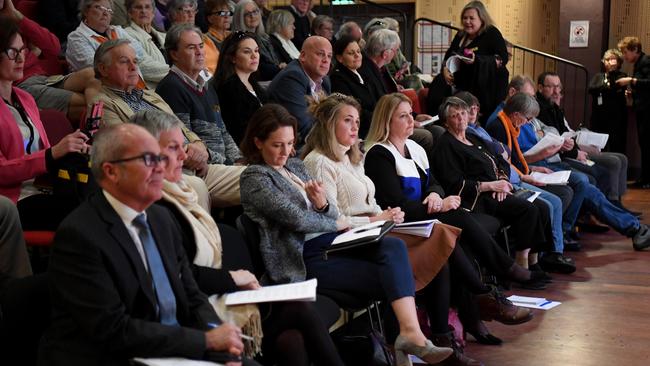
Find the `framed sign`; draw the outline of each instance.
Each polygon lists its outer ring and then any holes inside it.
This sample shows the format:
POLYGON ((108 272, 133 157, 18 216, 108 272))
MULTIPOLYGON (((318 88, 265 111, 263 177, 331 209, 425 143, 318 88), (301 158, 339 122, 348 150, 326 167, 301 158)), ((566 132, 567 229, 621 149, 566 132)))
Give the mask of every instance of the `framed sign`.
POLYGON ((588 47, 589 25, 589 21, 570 21, 570 35, 569 48, 584 48, 588 47))

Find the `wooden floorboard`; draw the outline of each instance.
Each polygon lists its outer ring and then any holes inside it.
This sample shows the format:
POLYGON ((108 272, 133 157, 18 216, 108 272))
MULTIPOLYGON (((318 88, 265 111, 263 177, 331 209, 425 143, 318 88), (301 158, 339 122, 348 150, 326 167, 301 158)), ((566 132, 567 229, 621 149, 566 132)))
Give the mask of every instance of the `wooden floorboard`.
MULTIPOLYGON (((562 305, 548 311, 534 310, 535 318, 523 325, 507 326, 494 322, 486 323, 493 334, 503 339, 505 344, 498 346, 488 346, 477 344, 469 335, 466 354, 483 362, 487 365, 509 365, 550 366, 561 365, 584 366, 606 365, 641 366, 650 365, 650 252, 636 252, 632 249, 631 240, 611 231, 604 234, 582 234, 581 242, 583 250, 577 253, 566 253, 576 259, 578 270, 572 275, 553 275, 555 281, 544 291, 513 290, 507 293, 544 297, 562 302, 562 305)), ((623 200, 629 209, 645 212, 643 222, 650 223, 650 190, 640 190, 630 189, 623 200)))

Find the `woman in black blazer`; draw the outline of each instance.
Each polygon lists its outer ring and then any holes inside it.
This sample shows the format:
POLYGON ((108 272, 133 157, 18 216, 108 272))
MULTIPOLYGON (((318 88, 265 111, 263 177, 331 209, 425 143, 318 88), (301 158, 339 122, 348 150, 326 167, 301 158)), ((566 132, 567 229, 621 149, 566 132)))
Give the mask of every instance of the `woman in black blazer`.
MULTIPOLYGON (((330 74, 330 79, 332 86, 332 92, 336 92, 355 97, 361 106, 359 137, 364 139, 367 134, 370 124, 373 111, 378 100, 384 93, 376 89, 372 85, 365 81, 358 71, 361 68, 363 60, 363 54, 356 40, 349 36, 343 36, 334 43, 333 50, 334 55, 337 61, 336 65, 330 74)), ((365 62, 372 62, 369 59, 365 62)))
POLYGON ((228 131, 238 145, 243 137, 248 121, 253 113, 266 102, 267 98, 265 92, 256 81, 255 76, 260 61, 259 49, 256 37, 253 33, 237 31, 226 37, 222 45, 222 55, 219 60, 218 68, 212 85, 217 93, 221 110, 221 114, 228 131))

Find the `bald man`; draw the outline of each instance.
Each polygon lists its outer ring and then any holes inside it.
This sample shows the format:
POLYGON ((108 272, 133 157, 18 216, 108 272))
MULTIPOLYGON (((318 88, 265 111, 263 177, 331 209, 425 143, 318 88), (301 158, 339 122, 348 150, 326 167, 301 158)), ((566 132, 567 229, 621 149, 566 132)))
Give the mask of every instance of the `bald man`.
POLYGON ((311 129, 313 120, 308 111, 308 98, 317 100, 330 94, 331 90, 330 80, 327 75, 330 69, 332 54, 331 44, 326 38, 318 36, 311 36, 305 40, 298 59, 293 61, 274 78, 268 89, 269 97, 271 101, 282 105, 297 119, 299 136, 295 146, 298 150, 304 143, 304 138, 311 129))

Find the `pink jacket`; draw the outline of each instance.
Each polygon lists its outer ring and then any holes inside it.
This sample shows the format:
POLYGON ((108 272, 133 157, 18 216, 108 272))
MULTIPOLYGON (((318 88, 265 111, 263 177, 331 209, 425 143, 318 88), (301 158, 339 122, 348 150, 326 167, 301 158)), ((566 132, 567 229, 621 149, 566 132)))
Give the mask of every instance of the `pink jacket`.
POLYGON ((13 87, 12 89, 39 133, 42 149, 33 154, 25 155, 23 143, 23 138, 12 113, 4 102, 0 103, 0 195, 4 195, 16 202, 19 198, 22 182, 33 178, 46 172, 45 153, 50 146, 45 130, 41 121, 39 112, 33 97, 23 90, 13 87))

